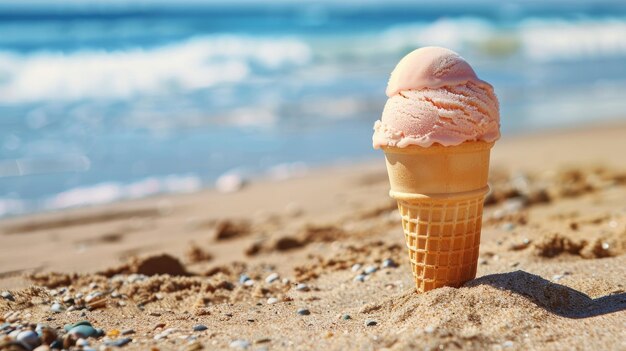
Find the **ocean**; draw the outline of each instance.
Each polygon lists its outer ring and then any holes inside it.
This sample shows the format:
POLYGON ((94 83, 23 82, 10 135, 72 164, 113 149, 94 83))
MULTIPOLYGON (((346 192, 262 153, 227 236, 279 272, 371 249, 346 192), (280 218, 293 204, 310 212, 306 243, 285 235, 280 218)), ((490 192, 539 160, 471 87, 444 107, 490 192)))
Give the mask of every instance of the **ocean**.
POLYGON ((244 179, 258 177, 284 178, 301 174, 311 167, 356 162, 383 156, 371 148, 372 124, 379 118, 386 99, 384 92, 389 73, 401 57, 419 46, 441 45, 457 51, 471 63, 481 78, 493 84, 501 103, 503 136, 549 129, 558 129, 626 118, 626 4, 622 1, 509 1, 431 1, 418 4, 406 1, 325 2, 251 1, 210 2, 190 1, 39 1, 0 1, 0 217, 112 202, 163 193, 190 192, 213 186, 220 175, 235 174, 244 179))

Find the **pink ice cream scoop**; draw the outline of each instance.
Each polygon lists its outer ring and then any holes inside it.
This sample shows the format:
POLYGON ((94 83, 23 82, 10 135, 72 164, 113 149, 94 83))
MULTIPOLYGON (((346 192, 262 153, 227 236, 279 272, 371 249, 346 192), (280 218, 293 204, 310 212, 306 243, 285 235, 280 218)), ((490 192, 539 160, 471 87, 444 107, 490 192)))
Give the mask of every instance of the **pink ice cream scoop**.
POLYGON ((386 104, 380 121, 376 121, 374 127, 373 144, 374 148, 388 146, 401 148, 411 145, 428 147, 435 143, 447 146, 458 145, 467 141, 481 141, 492 142, 500 138, 499 103, 491 85, 479 79, 470 65, 458 54, 448 49, 437 47, 424 47, 411 52, 401 60, 391 74, 386 92, 389 98, 386 104))

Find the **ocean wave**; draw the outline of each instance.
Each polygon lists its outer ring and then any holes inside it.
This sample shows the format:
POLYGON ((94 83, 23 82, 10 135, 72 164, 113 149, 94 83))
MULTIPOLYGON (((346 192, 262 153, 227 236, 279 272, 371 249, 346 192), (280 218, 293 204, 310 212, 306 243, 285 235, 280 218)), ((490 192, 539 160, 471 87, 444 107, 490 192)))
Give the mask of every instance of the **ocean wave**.
POLYGON ((128 183, 108 182, 73 188, 42 199, 0 198, 0 218, 13 215, 18 215, 31 212, 45 210, 56 210, 86 206, 100 205, 123 200, 139 199, 158 194, 169 193, 190 193, 200 190, 204 184, 197 175, 186 174, 188 175, 172 175, 164 177, 152 177, 128 183))
POLYGON ((440 46, 452 48, 458 50, 482 38, 487 38, 493 35, 497 31, 491 22, 482 19, 465 17, 467 18, 445 18, 431 22, 425 23, 417 23, 395 26, 389 29, 382 34, 380 42, 384 44, 389 50, 400 50, 408 47, 425 46, 440 46))
POLYGON ((163 178, 152 177, 127 184, 112 182, 101 183, 89 186, 75 188, 62 192, 51 197, 44 201, 43 207, 48 210, 52 210, 84 206, 105 204, 121 200, 136 199, 145 197, 161 193, 187 193, 199 190, 202 186, 202 182, 197 176, 191 175, 174 175, 163 178))
POLYGON ((530 19, 521 23, 519 33, 526 56, 537 61, 577 60, 601 57, 620 56, 626 55, 626 19, 586 20, 572 21, 537 19, 530 19))
POLYGON ((392 27, 383 34, 381 42, 387 50, 401 50, 409 47, 435 45, 449 47, 462 52, 477 53, 488 56, 499 57, 518 55, 533 62, 570 61, 619 56, 626 56, 626 18, 612 18, 567 20, 554 18, 528 19, 502 27, 494 22, 477 18, 444 18, 430 23, 417 23, 392 27))
POLYGON ((24 54, 0 50, 0 104, 14 104, 47 101, 74 101, 84 99, 128 99, 136 96, 182 92, 211 87, 220 84, 241 82, 253 76, 255 67, 264 70, 278 70, 290 65, 301 65, 307 63, 311 56, 310 48, 304 42, 290 38, 266 39, 235 36, 198 37, 182 42, 149 49, 138 48, 114 51, 81 50, 69 53, 46 51, 24 54))

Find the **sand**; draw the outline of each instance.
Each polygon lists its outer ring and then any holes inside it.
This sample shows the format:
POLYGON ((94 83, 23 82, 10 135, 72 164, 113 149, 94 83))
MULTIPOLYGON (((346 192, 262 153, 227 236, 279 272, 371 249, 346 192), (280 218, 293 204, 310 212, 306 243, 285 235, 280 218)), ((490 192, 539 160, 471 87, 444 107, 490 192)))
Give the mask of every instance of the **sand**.
POLYGON ((259 180, 234 193, 224 194, 212 190, 25 217, 0 221, 0 291, 9 291, 11 298, 0 298, 0 324, 19 325, 42 323, 61 330, 64 324, 87 320, 108 335, 87 340, 94 347, 123 338, 133 339, 123 348, 131 350, 187 350, 239 348, 278 350, 414 349, 449 350, 626 350, 626 125, 611 125, 578 130, 504 138, 494 148, 490 178, 492 189, 486 203, 477 278, 460 288, 442 288, 423 294, 415 293, 396 203, 388 197, 388 181, 382 156, 370 162, 315 170, 303 177, 279 181, 259 180), (355 277, 372 265, 378 269, 358 282, 355 277), (60 303, 61 313, 50 311, 54 302, 60 303), (382 267, 384 260, 391 259, 396 265, 382 267), (280 277, 270 282, 265 280, 274 272, 280 277), (193 331, 195 325, 204 325, 207 330, 193 331), (298 309, 307 309, 309 314, 297 314, 298 309), (243 283, 242 275, 254 282, 243 283))

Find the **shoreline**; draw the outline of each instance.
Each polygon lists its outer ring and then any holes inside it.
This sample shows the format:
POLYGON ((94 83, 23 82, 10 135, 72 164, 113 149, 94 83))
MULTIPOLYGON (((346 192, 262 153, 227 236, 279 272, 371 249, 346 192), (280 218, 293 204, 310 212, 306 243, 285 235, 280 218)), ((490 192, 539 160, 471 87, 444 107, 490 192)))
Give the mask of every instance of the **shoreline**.
MULTIPOLYGON (((614 137, 615 142, 619 142, 619 137, 626 133, 626 122, 609 120, 594 124, 576 126, 568 128, 557 128, 532 132, 524 132, 503 136, 503 140, 497 141, 492 153, 492 165, 503 160, 510 152, 514 152, 520 142, 531 144, 531 140, 541 145, 543 139, 551 137, 563 138, 583 136, 583 141, 589 146, 579 150, 588 150, 583 157, 588 161, 597 157, 594 151, 594 143, 608 144, 614 142, 603 135, 614 137), (603 136, 595 137, 590 137, 590 133, 599 133, 603 136), (500 151, 501 145, 505 145, 506 151, 500 151)), ((141 197, 115 200, 104 204, 94 204, 36 211, 4 216, 0 216, 0 226, 4 222, 49 215, 62 214, 66 212, 81 211, 96 208, 106 208, 146 201, 159 200, 170 197, 184 197, 189 195, 193 196, 202 193, 216 193, 216 179, 212 179, 196 190, 189 192, 161 192, 141 197)), ((248 187, 254 184, 278 183, 304 177, 311 177, 328 172, 333 172, 338 169, 352 167, 367 170, 374 168, 384 159, 379 149, 376 156, 368 157, 361 157, 361 160, 345 165, 338 165, 339 161, 326 162, 320 165, 314 165, 310 169, 308 164, 304 164, 306 168, 303 172, 296 171, 275 177, 271 174, 271 167, 261 173, 249 175, 241 178, 244 183, 242 187, 248 187)), ((558 152, 549 156, 551 161, 573 162, 577 160, 566 154, 558 152)), ((521 169, 533 168, 529 162, 522 162, 521 169)), ((300 163, 300 162, 278 164, 288 166, 300 163)), ((538 145, 530 153, 539 153, 536 149, 538 145)), ((600 145, 604 149, 608 147, 605 145, 600 145)))

